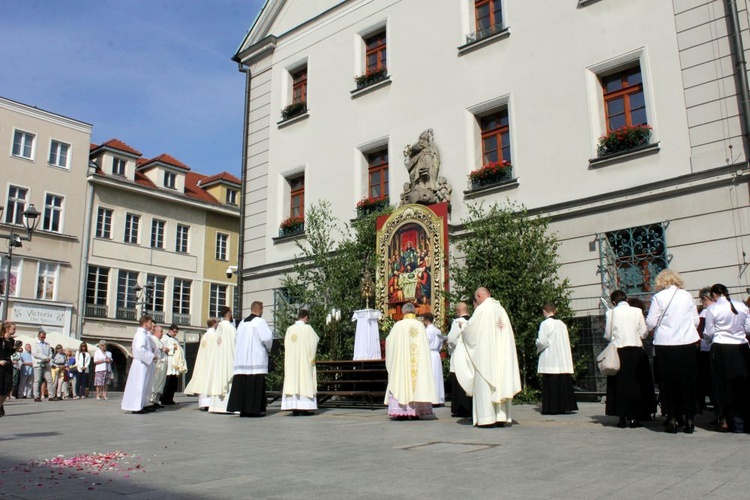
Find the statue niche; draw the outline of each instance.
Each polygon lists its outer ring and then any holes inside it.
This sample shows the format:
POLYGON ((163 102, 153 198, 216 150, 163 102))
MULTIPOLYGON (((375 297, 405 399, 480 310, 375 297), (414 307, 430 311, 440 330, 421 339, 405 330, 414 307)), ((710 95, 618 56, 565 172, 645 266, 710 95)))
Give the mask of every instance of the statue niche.
POLYGON ((404 191, 401 196, 401 204, 421 204, 426 205, 443 202, 451 203, 452 188, 444 177, 439 176, 441 162, 440 155, 434 140, 433 129, 428 129, 421 133, 417 142, 412 145, 407 145, 404 151, 405 164, 409 174, 410 182, 404 184, 404 191))

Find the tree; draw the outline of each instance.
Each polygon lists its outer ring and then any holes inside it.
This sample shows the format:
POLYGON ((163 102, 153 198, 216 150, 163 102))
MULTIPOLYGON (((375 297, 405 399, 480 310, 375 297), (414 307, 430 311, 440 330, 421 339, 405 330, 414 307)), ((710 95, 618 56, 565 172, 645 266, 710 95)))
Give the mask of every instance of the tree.
MULTIPOLYGON (((564 320, 572 317, 567 279, 560 279, 557 259, 558 241, 548 232, 549 220, 545 217, 531 217, 522 205, 508 202, 504 205, 495 204, 487 209, 482 205, 468 205, 469 215, 463 220, 467 233, 456 240, 456 248, 462 259, 453 259, 451 277, 454 284, 451 298, 455 301, 473 297, 475 290, 481 286, 488 288, 492 294, 506 309, 510 317, 515 335, 524 390, 539 388, 539 380, 536 375, 537 357, 535 341, 541 317, 541 306, 546 302, 554 302, 557 307, 557 317, 564 320)), ((576 335, 571 331, 571 343, 576 335)))

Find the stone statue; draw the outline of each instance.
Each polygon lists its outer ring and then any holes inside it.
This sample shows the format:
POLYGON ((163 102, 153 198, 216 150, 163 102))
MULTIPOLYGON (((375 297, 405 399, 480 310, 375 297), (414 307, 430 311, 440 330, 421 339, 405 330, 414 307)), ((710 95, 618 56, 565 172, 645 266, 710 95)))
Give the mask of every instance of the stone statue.
POLYGON ((441 162, 439 152, 434 142, 434 136, 432 128, 421 133, 416 144, 406 146, 404 153, 405 163, 411 182, 404 184, 404 191, 401 196, 401 202, 405 204, 413 203, 424 204, 430 204, 442 202, 450 203, 452 190, 446 179, 438 176, 441 162))

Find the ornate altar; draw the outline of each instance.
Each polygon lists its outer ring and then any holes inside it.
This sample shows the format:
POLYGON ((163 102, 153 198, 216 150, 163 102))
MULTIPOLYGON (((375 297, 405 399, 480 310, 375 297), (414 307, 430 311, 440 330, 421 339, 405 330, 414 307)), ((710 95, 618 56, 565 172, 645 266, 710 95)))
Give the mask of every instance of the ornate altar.
POLYGON ((389 215, 378 218, 377 225, 377 264, 375 294, 376 307, 382 311, 384 316, 398 320, 402 318, 401 307, 406 303, 415 303, 418 315, 430 312, 435 316, 435 324, 442 324, 445 312, 445 294, 447 279, 447 202, 427 206, 416 204, 403 205, 389 215))

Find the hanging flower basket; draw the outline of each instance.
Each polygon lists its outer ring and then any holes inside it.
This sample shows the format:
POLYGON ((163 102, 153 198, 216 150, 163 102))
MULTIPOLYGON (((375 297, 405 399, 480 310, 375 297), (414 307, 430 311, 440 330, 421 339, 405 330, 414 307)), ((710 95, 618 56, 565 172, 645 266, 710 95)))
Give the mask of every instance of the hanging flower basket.
POLYGON ((375 198, 367 197, 360 200, 356 205, 357 213, 357 217, 361 218, 374 213, 381 211, 389 205, 389 198, 375 198))
POLYGON ((627 151, 648 144, 651 136, 652 127, 645 125, 637 125, 635 126, 625 126, 615 130, 599 138, 597 151, 599 157, 602 157, 621 152, 627 151))
POLYGON ((306 101, 302 101, 300 102, 291 104, 282 109, 281 114, 282 120, 286 120, 303 114, 307 112, 306 101))
POLYGON ((304 217, 288 217, 282 221, 279 227, 279 236, 288 236, 293 235, 300 234, 304 232, 304 217))
POLYGON ((504 159, 503 161, 493 162, 487 164, 478 169, 471 172, 468 177, 471 188, 474 189, 501 183, 512 179, 512 163, 504 159))
POLYGON ((387 68, 383 67, 383 68, 370 72, 355 77, 356 87, 358 89, 364 88, 370 85, 386 79, 388 76, 387 72, 387 68))

